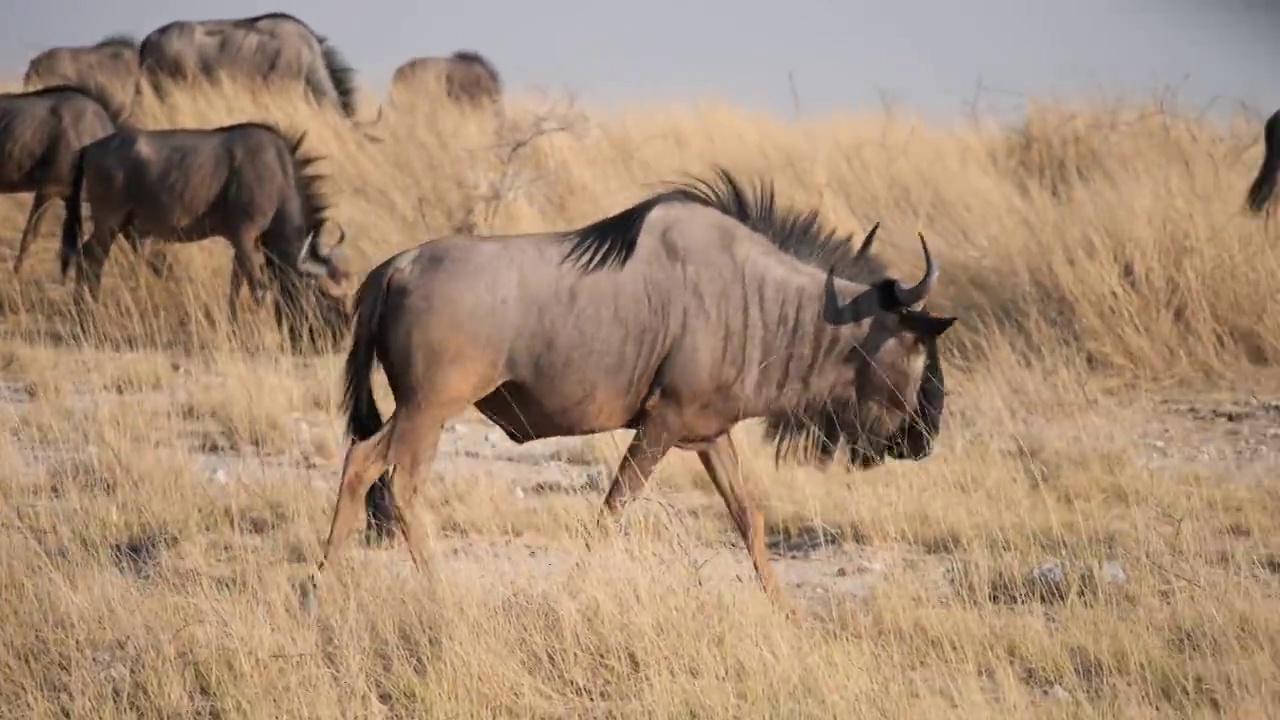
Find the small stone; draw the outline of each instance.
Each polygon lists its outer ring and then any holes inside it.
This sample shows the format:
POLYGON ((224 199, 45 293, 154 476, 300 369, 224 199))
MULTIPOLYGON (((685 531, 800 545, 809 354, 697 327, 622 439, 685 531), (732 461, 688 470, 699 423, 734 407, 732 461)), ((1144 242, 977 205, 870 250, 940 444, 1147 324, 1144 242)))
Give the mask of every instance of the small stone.
POLYGON ((837 569, 835 573, 836 577, 844 577, 849 576, 850 572, 847 567, 842 566, 837 569))
POLYGON ((1069 692, 1059 684, 1056 684, 1046 690, 1045 693, 1048 698, 1055 701, 1063 701, 1070 700, 1071 697, 1069 692))
POLYGON ((1101 572, 1104 581, 1109 584, 1122 584, 1128 581, 1127 575, 1119 561, 1115 560, 1107 560, 1102 563, 1101 572))

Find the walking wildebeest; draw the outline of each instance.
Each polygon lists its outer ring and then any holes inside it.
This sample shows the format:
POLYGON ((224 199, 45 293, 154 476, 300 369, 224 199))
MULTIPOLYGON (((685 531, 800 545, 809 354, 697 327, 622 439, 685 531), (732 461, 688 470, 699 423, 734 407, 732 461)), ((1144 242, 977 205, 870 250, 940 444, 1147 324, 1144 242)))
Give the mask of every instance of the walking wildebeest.
MULTIPOLYGON (((424 559, 409 516, 410 503, 429 474, 444 421, 472 404, 517 443, 628 428, 636 431, 607 493, 600 520, 614 519, 672 447, 697 451, 747 547, 760 582, 773 598, 782 599, 766 555, 763 520, 741 475, 730 428, 745 418, 836 413, 847 438, 894 436, 915 414, 929 349, 955 320, 921 310, 939 272, 922 235, 925 278, 912 288, 884 276, 859 282, 841 278, 787 252, 838 240, 820 225, 816 214, 777 210, 771 184, 748 193, 733 176, 721 169, 718 184, 703 181, 678 186, 574 232, 506 237, 445 237, 393 255, 368 274, 355 295, 356 321, 345 370, 345 402, 351 439, 319 576, 354 530, 375 481, 389 484, 390 504, 416 565, 424 559), (370 389, 373 361, 381 362, 397 406, 384 424, 370 389)), ((857 255, 866 257, 874 232, 857 255)))
POLYGON ((67 85, 88 88, 123 110, 130 109, 134 100, 139 74, 138 40, 126 35, 113 35, 93 45, 56 47, 38 53, 29 63, 23 79, 23 89, 32 90, 53 85, 67 85))
MULTIPOLYGON (((277 319, 283 322, 281 305, 301 302, 288 294, 297 291, 297 275, 321 279, 314 284, 316 302, 346 305, 339 292, 349 278, 344 265, 318 247, 316 237, 327 223, 325 206, 317 187, 320 177, 306 172, 317 159, 300 152, 305 133, 290 142, 278 128, 262 123, 240 123, 212 129, 142 130, 125 128, 83 147, 77 159, 62 234, 62 274, 78 255, 77 286, 88 289, 94 301, 98 299, 102 270, 118 232, 153 238, 163 242, 193 242, 220 235, 231 242, 235 255, 230 284, 229 311, 234 322, 241 283, 247 280, 256 303, 262 303, 267 287, 256 263, 255 245, 259 243, 267 259, 267 270, 278 293, 277 319), (82 191, 90 204, 95 227, 91 239, 80 249, 82 191)), ((334 248, 346 237, 343 231, 334 248)))
POLYGON ((1275 191, 1277 176, 1280 172, 1280 110, 1276 110, 1266 121, 1263 132, 1264 146, 1264 157, 1257 174, 1248 191, 1246 202, 1248 209, 1254 213, 1262 212, 1275 191))
MULTIPOLYGON (((353 120, 356 111, 354 71, 347 63, 338 49, 295 16, 277 12, 246 18, 170 22, 144 37, 139 49, 142 74, 161 98, 167 82, 215 81, 219 75, 269 82, 301 83, 317 104, 330 107, 353 120)), ((357 123, 361 128, 377 123, 380 117, 369 123, 357 123)))
POLYGON ((124 119, 123 109, 92 89, 59 85, 26 92, 0 95, 0 194, 32 192, 34 197, 21 237, 13 268, 15 274, 20 274, 31 243, 38 237, 47 207, 55 200, 65 198, 71 191, 76 154, 84 146, 113 132, 124 119))
POLYGON ((416 93, 437 85, 447 98, 454 102, 473 105, 491 104, 498 102, 502 92, 502 82, 498 71, 486 58, 474 51, 460 50, 447 57, 420 57, 412 59, 399 66, 393 73, 390 95, 393 104, 397 104, 397 98, 416 97, 416 93))

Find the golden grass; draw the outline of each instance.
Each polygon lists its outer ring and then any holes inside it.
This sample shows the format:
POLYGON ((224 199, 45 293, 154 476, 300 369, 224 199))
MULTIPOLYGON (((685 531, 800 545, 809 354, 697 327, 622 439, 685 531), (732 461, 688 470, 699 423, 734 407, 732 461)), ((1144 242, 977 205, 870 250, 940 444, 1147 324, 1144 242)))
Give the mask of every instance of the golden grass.
MULTIPOLYGON (((435 578, 406 573, 406 551, 354 549, 328 576, 316 619, 299 613, 294 585, 316 561, 331 511, 341 454, 337 355, 303 360, 285 354, 265 312, 240 337, 228 332, 224 308, 230 249, 218 240, 176 249, 176 277, 157 282, 119 246, 108 265, 100 323, 88 338, 70 330, 67 289, 57 284, 54 233, 39 240, 22 281, 7 275, 0 298, 3 481, 0 485, 0 708, 10 717, 654 717, 1065 717, 1274 716, 1280 709, 1280 492, 1274 482, 1277 445, 1264 409, 1280 356, 1280 242, 1239 208, 1259 157, 1257 124, 1216 125, 1147 107, 1036 108, 1021 128, 944 127, 855 115, 789 123, 723 106, 545 113, 536 99, 512 100, 503 124, 437 107, 389 116, 388 141, 370 145, 336 118, 282 96, 227 86, 218 100, 192 93, 139 110, 147 126, 205 126, 264 118, 307 133, 307 147, 324 155, 336 208, 365 269, 401 248, 464 226, 497 233, 571 227, 622 207, 663 182, 719 164, 746 175, 773 177, 785 202, 817 206, 832 223, 858 233, 883 220, 881 251, 907 276, 921 270, 914 230, 924 230, 942 263, 938 306, 963 318, 947 337, 949 409, 938 452, 924 463, 897 463, 863 474, 774 466, 751 426, 735 430, 766 507, 781 575, 807 610, 798 622, 778 617, 755 585, 721 507, 691 456, 675 455, 661 467, 652 499, 628 509, 630 536, 586 553, 578 529, 593 520, 601 492, 515 493, 514 482, 547 467, 497 461, 497 449, 441 465, 418 511, 433 520, 435 578), (1258 392, 1259 423, 1221 423, 1167 409, 1171 392, 1204 409, 1258 392), (1062 560, 1061 582, 1027 579, 1036 566, 1062 560), (511 149, 550 122, 573 126, 511 149)), ((612 467, 626 434, 611 434, 590 445, 556 449, 542 463, 612 467)), ((0 218, 13 249, 29 198, 0 197, 0 218)))

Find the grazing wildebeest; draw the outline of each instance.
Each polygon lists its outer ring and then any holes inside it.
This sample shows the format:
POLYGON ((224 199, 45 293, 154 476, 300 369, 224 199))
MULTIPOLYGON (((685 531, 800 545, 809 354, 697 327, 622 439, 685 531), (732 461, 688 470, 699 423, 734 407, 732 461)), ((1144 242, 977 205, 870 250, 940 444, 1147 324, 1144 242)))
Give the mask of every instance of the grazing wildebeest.
POLYGON ((33 192, 33 201, 23 230, 13 268, 15 274, 20 274, 30 245, 39 234, 46 208, 55 200, 65 198, 71 191, 76 154, 84 146, 113 132, 124 119, 123 109, 92 89, 60 85, 25 92, 0 95, 0 194, 33 192))
POLYGON ((142 74, 159 96, 163 97, 168 82, 215 81, 219 75, 269 82, 301 83, 318 105, 330 107, 351 119, 356 114, 355 74, 338 49, 295 16, 277 12, 246 18, 170 22, 144 37, 139 49, 142 74))
POLYGON ((1280 110, 1276 110, 1266 121, 1263 132, 1264 146, 1264 157, 1257 174, 1248 191, 1246 202, 1248 209, 1254 213, 1260 213, 1266 206, 1275 190, 1277 177, 1280 172, 1280 110))
POLYGON ((128 110, 133 103, 139 75, 139 56, 137 39, 126 35, 115 35, 106 38, 93 45, 56 47, 38 53, 29 63, 23 79, 23 89, 32 90, 53 85, 68 85, 86 88, 107 99, 115 107, 128 110))
POLYGON ((317 296, 335 294, 350 280, 345 266, 318 246, 317 236, 326 224, 326 208, 318 189, 319 176, 306 172, 318 158, 300 152, 305 133, 291 141, 278 129, 264 123, 242 123, 211 129, 145 130, 123 129, 84 147, 79 154, 66 207, 62 239, 62 270, 64 274, 77 256, 77 285, 98 299, 102 270, 118 232, 167 242, 193 242, 220 235, 231 242, 235 255, 230 285, 229 312, 235 321, 240 287, 246 279, 256 303, 265 299, 266 284, 256 262, 258 244, 267 258, 267 271, 279 292, 288 290, 283 281, 298 274, 324 281, 313 283, 317 296), (80 249, 82 191, 91 206, 94 228, 91 239, 80 249))
POLYGON ((474 51, 460 50, 447 57, 420 57, 412 59, 399 66, 393 73, 390 95, 393 104, 406 97, 438 85, 448 99, 454 102, 473 105, 493 104, 499 101, 502 91, 502 82, 498 71, 485 57, 474 51))
MULTIPOLYGON (((763 518, 739 472, 738 454, 728 430, 745 418, 836 412, 846 436, 890 437, 916 412, 929 348, 956 320, 921 310, 939 272, 921 235, 926 267, 923 281, 907 289, 886 275, 860 282, 836 277, 787 251, 839 238, 820 226, 817 215, 777 210, 771 185, 749 192, 722 169, 718 181, 684 184, 573 232, 505 237, 445 237, 396 254, 368 273, 355 295, 356 321, 345 371, 345 401, 351 438, 320 574, 355 528, 376 479, 389 485, 390 504, 416 565, 424 560, 407 510, 430 469, 445 420, 472 404, 517 443, 627 428, 636 430, 605 498, 601 519, 615 518, 672 447, 697 451, 747 547, 760 581, 772 598, 781 599, 765 550, 763 518), (384 425, 371 391, 370 376, 374 360, 381 362, 397 406, 384 425)), ((858 255, 866 257, 873 232, 858 255)))

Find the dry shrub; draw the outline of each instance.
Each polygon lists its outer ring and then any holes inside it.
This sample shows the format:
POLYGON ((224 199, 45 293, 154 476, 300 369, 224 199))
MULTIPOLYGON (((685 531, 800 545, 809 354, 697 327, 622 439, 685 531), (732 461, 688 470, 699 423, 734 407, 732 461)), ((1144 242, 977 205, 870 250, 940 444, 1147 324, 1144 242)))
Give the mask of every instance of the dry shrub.
MULTIPOLYGON (((882 220, 882 253, 906 277, 921 271, 915 229, 931 238, 942 268, 936 308, 963 318, 947 337, 949 410, 935 456, 863 473, 774 465, 753 424, 734 431, 768 517, 780 574, 807 611, 794 623, 777 616, 757 590, 719 502, 693 456, 677 453, 659 468, 652 497, 628 510, 628 536, 586 551, 580 532, 593 521, 602 491, 514 492, 537 467, 440 461, 420 506, 436 545, 433 580, 408 573, 405 551, 353 548, 326 579, 316 619, 299 612, 295 585, 319 555, 341 459, 337 400, 342 356, 290 357, 265 310, 234 331, 225 320, 230 248, 218 240, 170 249, 175 274, 157 282, 126 249, 111 257, 95 322, 81 328, 55 275, 56 240, 41 237, 26 277, 0 287, 0 461, 9 473, 0 486, 0 706, 31 717, 814 716, 944 717, 1274 715, 1280 703, 1275 657, 1280 654, 1280 499, 1263 460, 1176 461, 1214 443, 1209 425, 1170 425, 1153 392, 1206 379, 1266 396, 1268 372, 1280 357, 1280 321, 1265 300, 1278 294, 1280 245, 1238 207, 1257 160, 1256 125, 1222 125, 1141 103, 1080 109, 1038 105, 1020 129, 941 129, 911 119, 837 116, 792 123, 718 104, 597 113, 550 99, 510 97, 500 117, 436 103, 387 112, 382 144, 287 94, 230 85, 143 102, 138 117, 147 127, 206 126, 265 119, 307 136, 361 269, 426 239, 454 231, 523 232, 571 228, 635 201, 664 181, 722 165, 742 175, 773 177, 783 202, 817 207, 831 223, 857 233, 882 220), (1165 423, 1170 458, 1155 458, 1147 434, 1165 423), (1030 574, 1047 560, 1061 560, 1061 582, 1030 574), (1106 569, 1118 562, 1128 577, 1118 584, 1106 569)), ((612 433, 544 461, 607 468, 620 457, 627 433, 612 433)), ((0 197, 5 237, 18 236, 28 198, 0 197)), ((375 385, 385 414, 392 406, 382 378, 375 385)))

